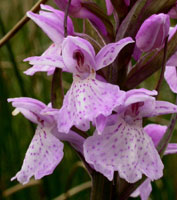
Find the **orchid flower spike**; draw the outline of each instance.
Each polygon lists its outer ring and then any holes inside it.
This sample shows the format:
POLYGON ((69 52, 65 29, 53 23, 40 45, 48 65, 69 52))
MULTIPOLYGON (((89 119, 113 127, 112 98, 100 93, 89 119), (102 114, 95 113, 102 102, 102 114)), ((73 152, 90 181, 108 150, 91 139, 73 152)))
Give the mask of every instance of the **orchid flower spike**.
MULTIPOLYGON (((27 16, 33 20, 48 36, 52 41, 53 43, 42 55, 43 58, 52 56, 54 57, 59 54, 61 53, 61 44, 64 38, 64 17, 65 13, 56 9, 55 9, 50 6, 41 4, 40 6, 42 10, 37 14, 36 14, 32 12, 31 11, 27 12, 27 16)), ((27 75, 34 75, 34 73, 41 71, 47 72, 48 75, 52 75, 54 73, 55 67, 54 67, 49 64, 44 66, 39 65, 35 65, 24 72, 27 75)), ((74 35, 74 27, 72 21, 70 17, 68 17, 67 24, 67 30, 69 35, 74 35)), ((28 59, 23 60, 27 62, 28 59)))
POLYGON ((141 179, 143 174, 150 178, 150 180, 155 180, 160 178, 163 174, 163 165, 161 161, 160 157, 150 136, 145 132, 142 126, 142 119, 145 117, 150 117, 164 114, 173 113, 177 112, 177 106, 168 102, 162 101, 156 101, 153 96, 158 94, 156 91, 151 91, 143 89, 135 89, 127 92, 125 97, 124 104, 116 109, 117 113, 112 120, 112 122, 109 120, 103 131, 101 136, 96 130, 93 136, 87 138, 84 143, 84 153, 86 161, 94 166, 95 170, 101 173, 105 176, 111 181, 113 180, 114 171, 118 171, 120 177, 124 179, 129 183, 133 183, 141 179))
POLYGON ((35 179, 39 179, 43 177, 52 173, 56 167, 61 161, 63 157, 63 144, 60 140, 66 141, 70 142, 73 147, 78 151, 83 152, 82 146, 83 146, 84 139, 71 130, 69 135, 61 133, 57 131, 57 126, 53 116, 47 115, 41 115, 41 110, 49 108, 45 104, 37 100, 30 98, 26 98, 20 97, 22 98, 14 98, 8 99, 8 102, 12 102, 12 106, 16 107, 14 114, 20 112, 29 120, 38 125, 37 126, 34 137, 33 138, 26 153, 21 170, 14 176, 11 180, 17 179, 20 183, 25 184, 29 182, 30 178, 34 175, 35 179))

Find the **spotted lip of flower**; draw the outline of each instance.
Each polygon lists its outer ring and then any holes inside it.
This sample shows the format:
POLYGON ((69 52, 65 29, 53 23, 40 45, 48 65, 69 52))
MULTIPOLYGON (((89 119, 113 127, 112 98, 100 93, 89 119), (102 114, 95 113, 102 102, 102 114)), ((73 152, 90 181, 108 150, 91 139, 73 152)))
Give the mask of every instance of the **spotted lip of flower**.
POLYGON ((168 15, 166 14, 160 13, 162 14, 155 14, 151 16, 147 19, 144 22, 141 26, 136 36, 136 45, 141 51, 146 52, 150 51, 156 48, 160 48, 164 43, 166 37, 167 37, 169 30, 170 24, 170 20, 168 15))
POLYGON ((117 109, 117 121, 114 120, 113 124, 106 125, 102 135, 98 135, 97 130, 94 135, 86 139, 84 143, 84 153, 86 161, 94 166, 95 170, 98 171, 108 178, 111 181, 113 178, 114 171, 118 171, 121 178, 124 178, 128 182, 133 183, 141 179, 143 173, 152 180, 159 179, 162 175, 163 165, 151 138, 143 129, 142 124, 142 118, 171 113, 177 112, 177 106, 173 104, 166 102, 160 101, 156 101, 152 95, 156 95, 158 93, 155 91, 150 91, 143 89, 135 89, 127 92, 124 100, 124 104, 117 109))
POLYGON ((39 101, 34 99, 20 97, 22 98, 16 98, 8 99, 16 109, 15 113, 21 112, 26 118, 33 122, 37 124, 37 127, 33 138, 26 153, 21 170, 14 176, 11 180, 17 179, 20 183, 24 184, 28 183, 29 179, 34 175, 35 179, 39 179, 46 175, 51 174, 56 167, 61 161, 63 157, 63 143, 59 140, 67 141, 71 143, 76 150, 82 152, 83 138, 78 135, 72 131, 68 135, 58 132, 56 123, 54 120, 53 116, 49 115, 45 115, 41 114, 42 110, 49 109, 46 105, 39 101))
POLYGON ((78 37, 68 36, 62 44, 62 56, 63 64, 68 72, 73 73, 73 82, 70 89, 65 96, 62 107, 59 112, 56 118, 62 117, 63 121, 58 121, 58 127, 59 131, 67 133, 73 125, 85 131, 89 129, 90 123, 100 115, 107 116, 111 114, 114 107, 121 104, 123 100, 125 92, 119 90, 119 87, 111 84, 99 81, 95 77, 96 73, 94 72, 112 63, 115 59, 120 50, 126 45, 134 41, 130 38, 126 38, 116 43, 112 43, 107 45, 101 49, 97 56, 91 44, 87 41, 78 37))
MULTIPOLYGON (((36 14, 32 12, 31 11, 27 12, 27 16, 33 20, 48 36, 52 41, 53 43, 41 56, 41 60, 46 60, 46 58, 53 57, 53 58, 58 56, 61 52, 61 44, 64 38, 64 24, 63 26, 64 18, 64 12, 58 10, 53 8, 50 6, 41 4, 40 6, 42 10, 37 14, 36 14)), ((33 74, 40 71, 47 72, 48 75, 52 75, 54 73, 55 67, 48 62, 46 65, 41 65, 36 62, 33 66, 24 72, 27 75, 35 75, 33 74)), ((71 19, 68 15, 67 24, 67 31, 69 35, 74 35, 74 27, 71 19)), ((36 57, 30 57, 24 60, 25 61, 30 61, 30 64, 33 64, 33 59, 36 57)))

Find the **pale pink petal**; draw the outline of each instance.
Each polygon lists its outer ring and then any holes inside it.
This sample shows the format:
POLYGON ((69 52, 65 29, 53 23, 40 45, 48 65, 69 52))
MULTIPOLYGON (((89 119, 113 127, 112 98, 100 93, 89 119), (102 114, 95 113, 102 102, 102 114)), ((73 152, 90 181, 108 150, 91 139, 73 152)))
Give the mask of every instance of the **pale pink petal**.
POLYGON ((68 36, 63 42, 62 45, 62 55, 63 61, 67 67, 70 72, 76 74, 80 74, 85 73, 89 74, 92 68, 94 68, 95 64, 95 54, 94 50, 92 46, 87 40, 77 37, 68 36))
POLYGON ((36 14, 30 11, 28 11, 27 14, 27 16, 33 20, 37 25, 38 23, 38 27, 39 25, 40 27, 48 36, 54 43, 61 43, 62 39, 64 38, 63 33, 60 32, 56 23, 54 23, 54 21, 49 18, 36 14))
POLYGON ((142 200, 148 200, 149 197, 152 190, 151 181, 150 179, 146 179, 137 189, 136 191, 131 194, 131 197, 136 197, 140 195, 141 199, 142 200))
POLYGON ((44 122, 45 120, 45 123, 49 123, 53 121, 53 118, 49 116, 45 116, 40 114, 40 113, 46 106, 45 104, 35 99, 30 98, 26 97, 21 97, 19 98, 10 98, 9 97, 8 102, 12 102, 12 106, 16 108, 16 110, 20 112, 28 119, 33 122, 38 124, 44 122))
POLYGON ((107 122, 107 117, 105 117, 105 116, 101 114, 101 115, 98 116, 95 120, 96 128, 98 132, 98 134, 101 134, 103 131, 107 122))
POLYGON ((167 126, 164 126, 156 124, 148 124, 148 125, 144 127, 144 131, 150 136, 153 141, 155 146, 157 146, 159 142, 165 133, 167 129, 167 126))
POLYGON ((95 74, 91 74, 87 79, 82 80, 74 76, 74 80, 70 89, 65 96, 62 108, 60 109, 58 118, 63 120, 61 121, 58 120, 58 127, 60 132, 68 132, 72 125, 78 126, 83 125, 83 122, 87 121, 92 121, 101 114, 107 116, 111 114, 113 109, 117 106, 123 103, 124 95, 125 97, 125 92, 119 90, 118 86, 107 83, 101 82, 95 79, 95 74))
POLYGON ((92 45, 86 40, 82 38, 74 36, 67 36, 69 37, 65 38, 64 42, 62 44, 62 49, 65 48, 66 48, 66 46, 70 43, 71 43, 76 46, 80 48, 80 49, 84 49, 91 57, 94 57, 95 55, 95 51, 92 45))
POLYGON ((111 43, 105 46, 100 50, 96 56, 96 70, 98 70, 106 66, 107 66, 113 62, 116 58, 121 50, 127 45, 134 42, 135 41, 131 39, 133 38, 128 37, 123 39, 115 43, 111 43))
POLYGON ((174 67, 177 66, 177 52, 175 52, 170 58, 167 62, 166 65, 167 67, 170 66, 172 67, 173 65, 174 67))
POLYGON ((168 41, 170 41, 172 37, 173 37, 177 30, 177 25, 173 27, 170 27, 169 32, 169 36, 168 41))
POLYGON ((177 70, 175 66, 166 66, 165 73, 164 72, 164 77, 168 84, 171 90, 175 93, 177 93, 177 70))
POLYGON ((126 114, 128 112, 130 112, 130 116, 136 115, 143 117, 149 116, 153 111, 155 107, 155 98, 150 95, 157 95, 157 93, 154 89, 153 91, 148 90, 141 88, 143 89, 134 89, 127 92, 126 93, 126 97, 124 102, 124 106, 128 107, 127 108, 126 114), (128 108, 129 105, 129 110, 128 108))
POLYGON ((55 71, 55 67, 51 66, 47 66, 43 65, 45 66, 41 65, 33 65, 33 66, 25 71, 24 70, 24 74, 31 76, 32 76, 37 72, 47 72, 47 75, 53 75, 54 71, 55 71))
MULTIPOLYGON (((55 67, 50 65, 33 65, 32 67, 25 71, 23 72, 27 75, 30 75, 31 76, 35 74, 37 72, 46 72, 49 74, 47 75, 52 75, 55 69, 55 67)), ((55 55, 60 54, 61 50, 61 49, 60 45, 53 44, 40 56, 43 57, 41 56, 48 57, 53 57, 55 55)))
MULTIPOLYGON (((167 126, 164 126, 156 124, 150 124, 144 127, 144 131, 150 136, 153 141, 155 146, 157 146, 160 141, 165 133, 167 129, 167 126)), ((175 143, 169 143, 166 149, 164 154, 166 155, 169 154, 173 154, 177 153, 177 144, 175 143)))
MULTIPOLYGON (((64 21, 64 17, 65 13, 64 12, 57 9, 55 9, 52 7, 48 5, 40 4, 41 9, 53 12, 57 17, 58 17, 56 22, 58 23, 58 29, 59 27, 62 31, 62 32, 64 36, 64 29, 63 31, 64 23, 63 25, 64 21)), ((68 15, 67 20, 67 30, 69 35, 73 35, 74 33, 74 27, 71 19, 68 15)))
POLYGON ((94 166, 95 170, 98 171, 108 178, 111 181, 113 178, 114 171, 118 171, 120 177, 124 179, 128 182, 133 183, 137 181, 142 178, 142 174, 144 174, 152 180, 159 179, 162 175, 163 165, 161 161, 160 157, 151 139, 143 130, 143 129, 135 124, 131 125, 125 122, 123 119, 119 118, 117 123, 115 125, 106 127, 101 136, 96 133, 92 136, 86 139, 84 143, 84 153, 86 161, 94 166))
MULTIPOLYGON (((44 11, 42 10, 38 13, 40 14, 36 14, 32 12, 31 11, 27 12, 27 16, 33 20, 49 37, 54 43, 59 44, 61 43, 64 38, 64 12, 60 11, 55 9, 50 6, 44 5, 41 4, 41 8, 45 10, 44 11)), ((69 16, 67 22, 67 28, 69 36, 74 34, 74 28, 72 22, 72 21, 69 16)))
POLYGON ((77 127, 77 128, 83 131, 87 131, 90 127, 90 122, 87 120, 82 120, 82 123, 81 123, 75 126, 77 127))
POLYGON ((17 179, 20 183, 24 184, 28 183, 30 178, 34 175, 35 179, 39 179, 43 177, 52 173, 58 164, 59 164, 63 157, 63 144, 54 136, 50 133, 50 129, 42 127, 43 126, 38 126, 35 134, 26 153, 24 161, 21 169, 11 180, 17 179))
POLYGON ((166 155, 169 154, 177 154, 177 143, 169 143, 166 149, 164 154, 166 155))
POLYGON ((177 107, 176 105, 169 102, 163 101, 156 101, 155 104, 156 102, 155 109, 154 108, 153 112, 148 115, 149 117, 168 114, 174 113, 177 113, 177 107))
POLYGON ((60 68, 66 71, 67 71, 67 69, 63 62, 62 57, 58 55, 59 56, 56 56, 52 55, 54 56, 48 55, 50 56, 35 56, 26 58, 24 61, 30 61, 28 62, 32 65, 47 66, 54 67, 52 68, 56 67, 60 68))
POLYGON ((140 93, 145 94, 151 96, 156 96, 158 94, 156 90, 151 90, 153 91, 149 90, 148 90, 144 88, 139 88, 141 89, 135 89, 129 90, 126 94, 126 98, 127 98, 133 95, 138 94, 142 94, 140 93))

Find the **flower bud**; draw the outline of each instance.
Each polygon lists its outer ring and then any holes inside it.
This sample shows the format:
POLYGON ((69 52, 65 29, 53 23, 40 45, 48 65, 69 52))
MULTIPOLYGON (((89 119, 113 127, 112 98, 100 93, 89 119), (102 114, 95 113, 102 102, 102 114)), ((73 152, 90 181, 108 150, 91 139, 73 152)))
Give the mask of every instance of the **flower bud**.
POLYGON ((136 36, 136 44, 138 48, 145 52, 151 51, 152 50, 156 48, 158 48, 162 46, 168 34, 170 25, 170 20, 168 15, 166 14, 162 14, 162 13, 160 14, 155 14, 151 16, 147 19, 144 22, 141 26, 136 36))

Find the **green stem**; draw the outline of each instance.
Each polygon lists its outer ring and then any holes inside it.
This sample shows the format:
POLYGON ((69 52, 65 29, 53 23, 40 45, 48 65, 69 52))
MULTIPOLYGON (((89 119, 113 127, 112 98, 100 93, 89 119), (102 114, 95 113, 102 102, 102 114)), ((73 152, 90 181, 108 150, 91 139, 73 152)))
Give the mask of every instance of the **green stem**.
POLYGON ((106 177, 99 173, 95 171, 94 171, 92 175, 92 185, 91 196, 91 200, 111 200, 112 198, 112 182, 108 181, 108 179, 106 177))
POLYGON ((63 100, 64 96, 64 94, 62 84, 62 70, 58 68, 56 68, 54 72, 53 78, 52 81, 51 95, 51 99, 52 107, 55 108, 60 108, 62 105, 63 100))

